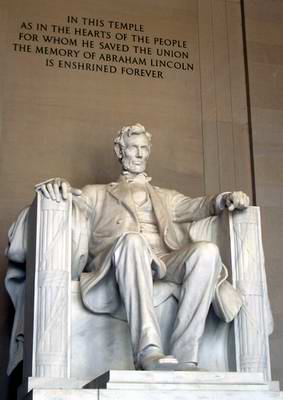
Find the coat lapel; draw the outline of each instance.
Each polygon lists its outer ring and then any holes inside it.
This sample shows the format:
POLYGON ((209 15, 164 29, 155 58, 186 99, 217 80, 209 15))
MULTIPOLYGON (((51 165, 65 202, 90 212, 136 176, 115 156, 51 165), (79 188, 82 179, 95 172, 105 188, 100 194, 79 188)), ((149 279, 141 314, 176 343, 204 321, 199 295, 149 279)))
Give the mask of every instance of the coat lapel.
POLYGON ((129 184, 125 181, 121 181, 119 182, 110 184, 107 189, 109 193, 113 196, 120 202, 132 213, 135 218, 136 219, 137 219, 136 210, 135 211, 135 206, 130 188, 129 184))
POLYGON ((146 186, 150 196, 152 203, 153 209, 157 219, 159 230, 161 234, 163 239, 168 247, 174 250, 176 250, 179 248, 178 241, 173 224, 171 220, 170 213, 168 212, 168 208, 165 203, 163 199, 159 194, 155 188, 148 184, 146 186))
MULTIPOLYGON (((178 241, 173 224, 171 220, 170 215, 168 209, 163 199, 159 194, 155 188, 150 184, 145 184, 146 188, 149 194, 157 221, 160 233, 167 246, 173 250, 179 249, 178 241)), ((136 208, 133 199, 129 184, 125 180, 121 180, 118 182, 109 184, 107 191, 126 207, 131 213, 138 223, 138 218, 136 212, 136 208)))
POLYGON ((153 185, 147 184, 146 187, 150 196, 153 208, 159 227, 159 229, 163 237, 167 224, 168 224, 169 216, 166 207, 162 198, 152 186, 153 185))

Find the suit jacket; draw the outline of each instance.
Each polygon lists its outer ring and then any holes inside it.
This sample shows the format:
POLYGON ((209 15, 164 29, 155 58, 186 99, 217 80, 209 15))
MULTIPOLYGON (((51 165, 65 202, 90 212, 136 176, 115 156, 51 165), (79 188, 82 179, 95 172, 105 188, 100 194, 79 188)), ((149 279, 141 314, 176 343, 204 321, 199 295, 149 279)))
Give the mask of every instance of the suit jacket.
MULTIPOLYGON (((80 277, 82 298, 85 306, 94 312, 109 313, 115 314, 121 304, 111 263, 113 248, 121 236, 127 232, 139 232, 139 223, 130 189, 130 185, 122 176, 119 181, 105 185, 88 185, 83 190, 83 195, 75 200, 74 205, 73 230, 73 258, 74 274, 80 277), (82 273, 83 269, 87 271, 82 273)), ((183 225, 213 215, 217 212, 215 204, 215 197, 203 197, 192 199, 173 190, 159 188, 147 183, 146 185, 157 221, 160 233, 167 247, 169 252, 180 249, 184 241, 184 235, 180 234, 183 225)), ((166 274, 166 266, 156 257, 155 262, 157 266, 157 275, 161 280, 166 274)))

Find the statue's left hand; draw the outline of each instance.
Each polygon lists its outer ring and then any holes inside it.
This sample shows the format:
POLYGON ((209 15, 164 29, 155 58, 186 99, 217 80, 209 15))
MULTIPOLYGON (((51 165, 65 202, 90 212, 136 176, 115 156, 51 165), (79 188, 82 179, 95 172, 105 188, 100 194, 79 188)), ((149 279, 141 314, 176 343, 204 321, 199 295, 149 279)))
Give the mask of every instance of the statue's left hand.
POLYGON ((225 197, 226 207, 227 207, 229 211, 239 210, 243 210, 247 208, 249 205, 250 201, 248 195, 241 191, 236 191, 228 194, 227 193, 225 197))

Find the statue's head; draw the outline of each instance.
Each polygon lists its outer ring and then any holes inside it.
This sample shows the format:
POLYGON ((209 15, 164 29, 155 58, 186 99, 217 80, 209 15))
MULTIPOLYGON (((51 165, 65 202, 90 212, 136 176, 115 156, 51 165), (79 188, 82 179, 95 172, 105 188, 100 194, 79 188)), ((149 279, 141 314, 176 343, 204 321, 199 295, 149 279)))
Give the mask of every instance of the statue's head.
POLYGON ((146 168, 146 164, 150 154, 151 146, 151 134, 145 130, 145 128, 141 124, 137 123, 135 125, 131 126, 124 127, 119 131, 117 136, 114 141, 114 150, 119 160, 122 164, 124 170, 128 171, 133 174, 138 174, 144 172, 146 168))

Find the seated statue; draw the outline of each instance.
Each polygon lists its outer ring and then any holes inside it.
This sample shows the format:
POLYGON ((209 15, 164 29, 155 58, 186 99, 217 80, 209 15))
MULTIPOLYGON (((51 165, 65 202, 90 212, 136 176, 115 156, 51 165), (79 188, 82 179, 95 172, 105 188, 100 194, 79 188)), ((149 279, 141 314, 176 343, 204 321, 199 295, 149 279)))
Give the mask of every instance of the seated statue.
MULTIPOLYGON (((152 370, 198 370, 199 346, 203 333, 208 312, 212 303, 217 301, 215 294, 217 285, 222 276, 223 267, 217 246, 210 242, 181 242, 177 231, 179 226, 211 216, 219 214, 227 207, 230 211, 243 210, 249 206, 249 197, 242 192, 227 192, 209 197, 191 198, 172 190, 160 188, 152 185, 145 171, 151 148, 151 134, 147 132, 143 126, 138 123, 132 126, 123 127, 114 142, 114 150, 123 167, 118 181, 103 185, 88 185, 81 190, 72 188, 66 180, 59 178, 51 179, 35 186, 47 198, 59 202, 66 200, 71 192, 73 200, 74 226, 73 235, 76 246, 72 249, 73 255, 74 271, 79 276, 83 303, 91 312, 119 315, 122 303, 129 326, 135 369, 152 370), (161 341, 160 327, 154 311, 153 292, 153 283, 159 281, 179 284, 178 306, 170 342, 170 355, 164 354, 161 341)), ((236 310, 239 310, 239 295, 235 292, 236 310)), ((232 296, 229 302, 235 301, 232 296)))

